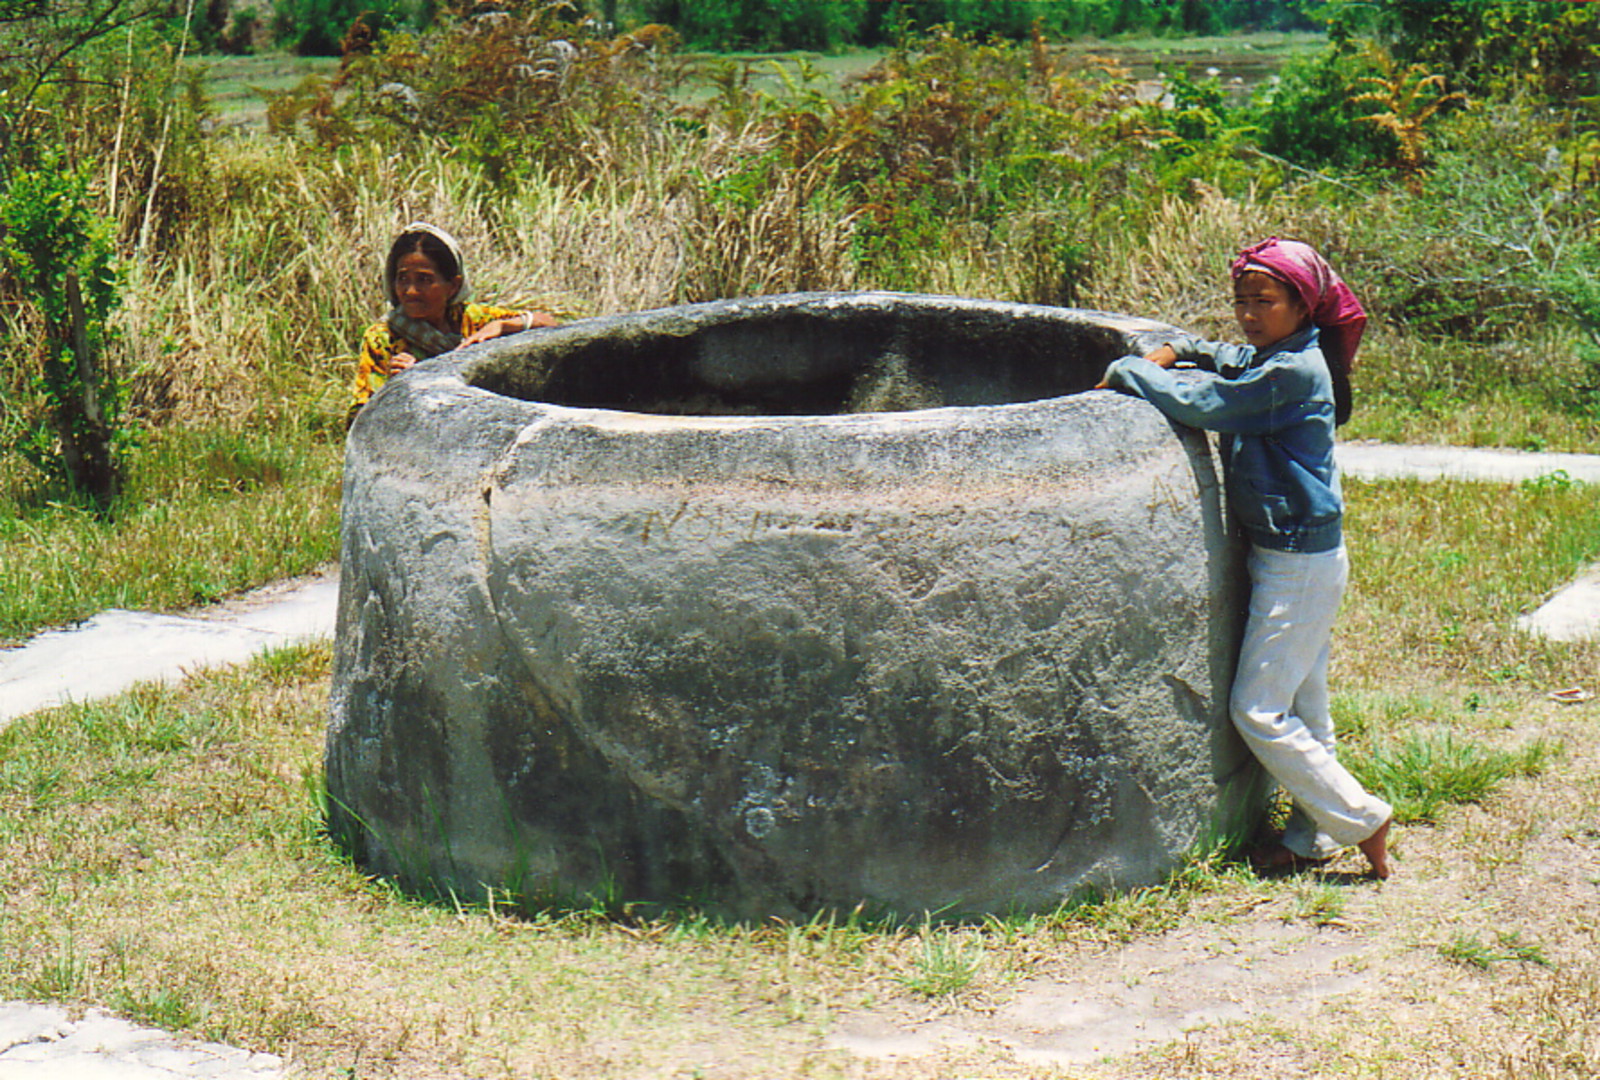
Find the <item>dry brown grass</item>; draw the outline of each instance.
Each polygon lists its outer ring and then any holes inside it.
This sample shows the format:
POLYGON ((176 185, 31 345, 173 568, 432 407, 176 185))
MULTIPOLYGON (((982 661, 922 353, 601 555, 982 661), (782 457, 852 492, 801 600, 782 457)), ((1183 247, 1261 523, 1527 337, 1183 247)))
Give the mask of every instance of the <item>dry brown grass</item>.
POLYGON ((1152 315, 1210 337, 1224 339, 1236 332, 1228 283, 1228 263, 1240 248, 1274 232, 1275 221, 1260 208, 1227 197, 1201 186, 1194 201, 1168 197, 1160 201, 1145 229, 1134 229, 1107 247, 1102 265, 1097 266, 1089 297, 1091 307, 1152 315))
MULTIPOLYGON (((1060 919, 945 932, 982 956, 975 979, 952 998, 927 999, 904 984, 925 951, 918 930, 851 929, 838 921, 725 929, 682 920, 636 923, 573 913, 525 921, 478 903, 419 905, 337 863, 312 836, 302 775, 317 759, 326 653, 280 659, 249 674, 206 675, 186 692, 143 690, 104 711, 61 710, 7 737, 0 840, 14 875, 0 929, 0 992, 104 1004, 142 1019, 290 1055, 313 1076, 704 1077, 1288 1077, 1293 1076, 1586 1077, 1598 1066, 1594 891, 1600 868, 1600 820, 1592 709, 1518 701, 1513 738, 1536 734, 1581 748, 1553 774, 1513 784, 1494 801, 1398 836, 1398 876, 1381 888, 1356 881, 1261 880, 1208 870, 1202 886, 1060 919), (1102 1060, 1082 1060, 1048 1032, 1072 1014, 1037 1012, 1055 987, 1094 986, 1134 996, 1145 981, 1216 1012, 1239 1002, 1282 1001, 1232 1022, 1139 1039, 1102 1060), (1511 935, 1545 962, 1498 960, 1481 969, 1448 958, 1444 948, 1462 937, 1494 944, 1511 935), (1315 961, 1339 987, 1315 1008, 1291 1004, 1309 991, 1304 968, 1315 961), (1204 971, 1245 957, 1256 974, 1248 984, 1214 984, 1204 971), (65 773, 49 786, 33 768, 48 742, 60 748, 65 773), (840 1048, 843 1035, 861 1045, 898 1046, 897 1056, 869 1057, 840 1048), (1124 932, 1108 932, 1143 903, 1150 909, 1124 932)), ((1159 994, 1121 1019, 1161 1016, 1159 994)))
POLYGON ((848 220, 812 206, 817 175, 795 170, 755 205, 716 205, 683 178, 693 170, 737 169, 741 145, 666 161, 659 171, 626 183, 604 173, 581 185, 534 179, 509 196, 492 197, 471 174, 436 161, 412 167, 372 152, 329 161, 285 144, 245 138, 226 145, 216 161, 218 187, 238 193, 182 250, 157 263, 140 263, 127 285, 118 324, 123 343, 121 362, 133 378, 136 411, 148 419, 180 424, 247 423, 310 407, 343 417, 342 389, 353 372, 354 354, 362 329, 384 313, 380 269, 389 243, 406 222, 426 219, 452 231, 463 242, 475 297, 491 302, 537 306, 568 318, 658 307, 688 299, 852 285, 848 220))

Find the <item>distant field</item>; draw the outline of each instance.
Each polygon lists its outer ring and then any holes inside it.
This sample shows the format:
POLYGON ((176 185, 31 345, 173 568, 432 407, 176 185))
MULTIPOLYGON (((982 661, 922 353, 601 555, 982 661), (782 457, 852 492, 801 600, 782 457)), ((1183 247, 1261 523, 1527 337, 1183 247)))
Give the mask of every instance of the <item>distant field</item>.
MULTIPOLYGON (((1319 34, 1274 32, 1242 35, 1175 39, 1164 38, 1080 39, 1051 46, 1075 67, 1099 66, 1106 60, 1128 70, 1134 79, 1154 79, 1160 71, 1176 71, 1198 80, 1211 74, 1229 84, 1248 90, 1269 76, 1292 57, 1314 53, 1326 40, 1319 34)), ((253 56, 204 56, 190 62, 203 70, 212 102, 226 124, 256 126, 264 122, 266 103, 260 91, 289 89, 307 75, 332 75, 338 70, 339 58, 276 54, 253 56)), ((885 56, 884 49, 858 49, 830 55, 806 52, 768 53, 684 54, 691 71, 683 93, 687 100, 696 100, 710 93, 708 81, 700 77, 717 64, 733 62, 750 68, 749 85, 754 90, 777 91, 783 85, 772 64, 793 68, 802 59, 834 85, 864 75, 885 56)))
POLYGON ((301 57, 283 54, 253 56, 206 56, 194 58, 190 64, 203 71, 207 93, 224 123, 239 125, 259 125, 265 122, 266 102, 261 90, 279 91, 291 88, 308 75, 331 75, 337 71, 340 59, 328 57, 301 57))

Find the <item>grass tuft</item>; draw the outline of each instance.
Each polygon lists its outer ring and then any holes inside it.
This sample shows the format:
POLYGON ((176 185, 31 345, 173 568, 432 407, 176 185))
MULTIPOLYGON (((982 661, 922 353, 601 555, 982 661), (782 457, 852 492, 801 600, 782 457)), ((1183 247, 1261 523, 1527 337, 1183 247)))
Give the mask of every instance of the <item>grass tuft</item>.
POLYGON ((115 1012, 137 1022, 168 1030, 198 1030, 204 1026, 207 1010, 204 1005, 195 1001, 182 991, 169 987, 120 987, 109 995, 110 1006, 115 1012))
POLYGON ((1449 805, 1481 802, 1510 778, 1539 775, 1557 751, 1553 745, 1540 739, 1516 751, 1501 751, 1459 738, 1449 731, 1431 734, 1413 734, 1397 740, 1387 739, 1366 747, 1364 753, 1352 754, 1346 764, 1363 785, 1393 804, 1396 820, 1407 823, 1436 822, 1441 811, 1449 805))
POLYGON ((1099 941, 1130 941, 1141 935, 1165 931, 1177 926, 1199 900, 1255 880, 1243 865, 1228 860, 1222 847, 1193 854, 1183 866, 1157 885, 1125 889, 1082 888, 1047 916, 1019 920, 1024 927, 1036 924, 1062 938, 1086 938, 1099 941))
POLYGON ((935 927, 925 923, 920 933, 920 951, 913 960, 911 969, 900 977, 900 983, 913 993, 930 998, 946 998, 955 997, 972 986, 984 962, 984 950, 981 944, 947 928, 935 927))
POLYGON ((1456 935, 1448 942, 1439 947, 1439 954, 1449 961, 1487 972, 1494 964, 1509 962, 1524 963, 1544 967, 1550 964, 1539 944, 1522 941, 1519 934, 1514 932, 1499 932, 1493 945, 1475 934, 1463 932, 1456 935))
POLYGON ((1295 897, 1293 917, 1307 921, 1316 926, 1341 925, 1344 916, 1348 891, 1325 882, 1309 881, 1301 885, 1295 897))

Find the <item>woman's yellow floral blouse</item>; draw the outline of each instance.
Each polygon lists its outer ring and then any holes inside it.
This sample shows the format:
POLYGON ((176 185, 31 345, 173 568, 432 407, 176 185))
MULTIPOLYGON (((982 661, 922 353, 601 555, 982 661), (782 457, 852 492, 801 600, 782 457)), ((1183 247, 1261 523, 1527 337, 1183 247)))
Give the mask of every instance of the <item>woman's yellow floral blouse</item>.
MULTIPOLYGON (((386 322, 381 321, 368 328, 363 337, 353 388, 352 415, 383 385, 390 373, 390 359, 398 353, 405 352, 418 353, 418 348, 392 332, 386 322)), ((452 304, 446 311, 446 316, 464 338, 496 319, 520 316, 528 313, 487 305, 470 303, 452 304)), ((533 325, 549 325, 537 320, 533 325)))

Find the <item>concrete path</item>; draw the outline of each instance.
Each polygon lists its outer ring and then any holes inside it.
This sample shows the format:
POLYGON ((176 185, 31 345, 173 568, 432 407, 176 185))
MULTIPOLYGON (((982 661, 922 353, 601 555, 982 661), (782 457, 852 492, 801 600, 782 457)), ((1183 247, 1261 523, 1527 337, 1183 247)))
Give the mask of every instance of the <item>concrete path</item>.
POLYGON ((1525 452, 1513 450, 1399 445, 1368 442, 1340 443, 1337 453, 1341 469, 1349 476, 1367 479, 1420 478, 1519 482, 1563 472, 1572 481, 1600 484, 1600 454, 1566 454, 1525 452))
MULTIPOLYGON (((42 634, 23 647, 0 652, 0 728, 14 718, 54 704, 115 694, 139 681, 180 679, 195 667, 242 662, 267 647, 332 635, 337 597, 337 570, 271 586, 226 604, 181 617, 109 610, 74 628, 42 634)), ((94 1010, 74 1023, 63 1010, 51 1006, 0 1003, 0 1080, 282 1080, 293 1073, 279 1058, 180 1038, 118 1020, 94 1010)), ((1348 476, 1366 479, 1409 477, 1517 482, 1561 472, 1574 481, 1600 484, 1600 455, 1544 454, 1354 443, 1340 446, 1340 464, 1348 476)), ((1600 569, 1597 565, 1520 624, 1530 631, 1564 639, 1600 636, 1600 569)))
POLYGON ((92 1009, 81 1020, 72 1021, 64 1010, 50 1006, 0 1003, 0 1080, 241 1080, 283 1080, 290 1075, 283 1061, 274 1055, 247 1052, 220 1044, 181 1040, 156 1029, 140 1027, 92 1009))
POLYGON ((72 628, 41 634, 19 649, 0 651, 0 729, 10 720, 45 707, 115 695, 139 681, 177 682, 195 668, 240 663, 269 648, 302 640, 332 637, 339 585, 335 568, 316 575, 277 583, 230 602, 187 615, 168 615, 109 609, 72 628))

